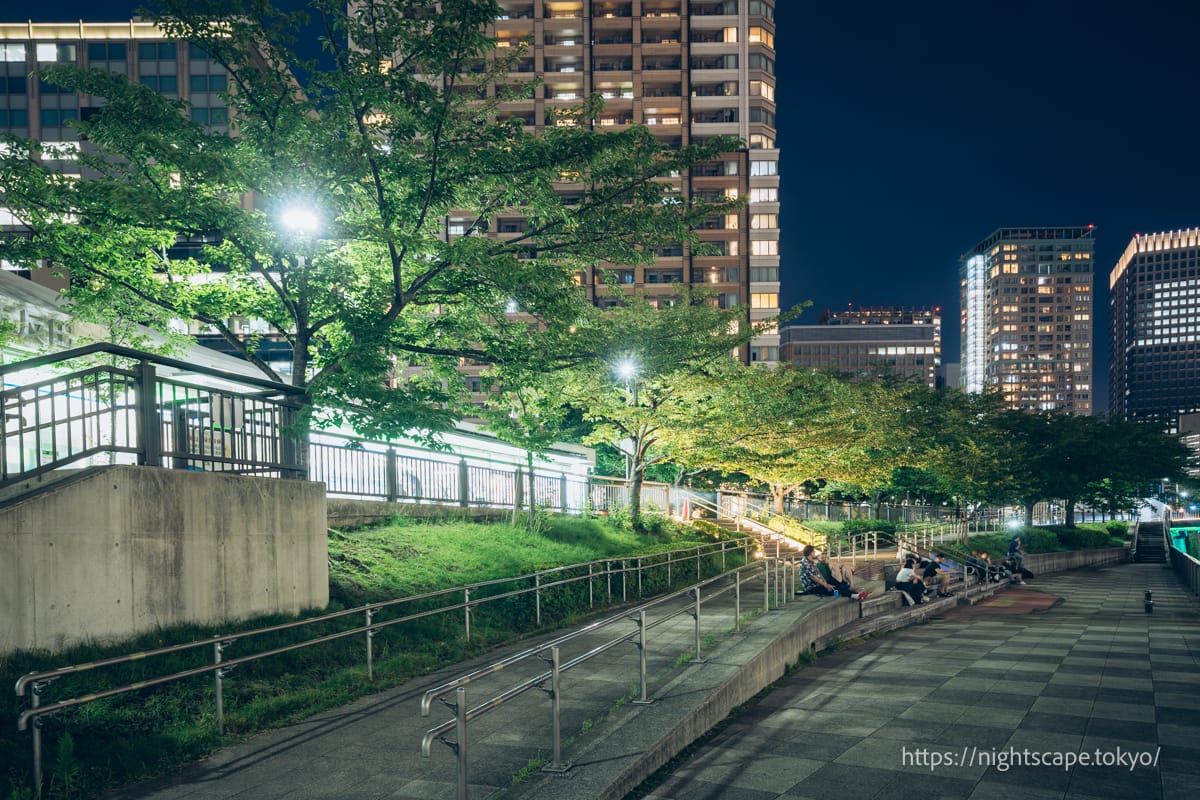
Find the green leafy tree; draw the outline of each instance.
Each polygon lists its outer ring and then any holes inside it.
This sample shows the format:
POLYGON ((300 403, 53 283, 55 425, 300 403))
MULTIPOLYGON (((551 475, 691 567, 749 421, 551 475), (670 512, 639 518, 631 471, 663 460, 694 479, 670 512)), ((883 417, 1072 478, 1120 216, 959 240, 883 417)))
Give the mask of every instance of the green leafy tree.
POLYGON ((731 473, 742 473, 770 489, 777 514, 783 512, 786 496, 810 481, 838 482, 858 485, 879 479, 885 463, 879 456, 882 449, 877 387, 866 383, 854 383, 819 371, 807 370, 747 368, 728 364, 717 377, 693 393, 690 404, 678 407, 661 435, 673 458, 693 469, 713 469, 731 473))
POLYGON ((648 470, 671 459, 662 442, 664 427, 679 407, 695 407, 695 399, 732 361, 731 354, 752 338, 765 323, 750 327, 744 323, 743 309, 719 309, 705 294, 684 289, 675 305, 656 309, 643 297, 631 297, 625 305, 608 310, 588 336, 598 361, 571 370, 560 399, 578 409, 594 427, 584 442, 616 445, 629 457, 630 515, 635 527, 641 527, 641 489, 648 470))
MULTIPOLYGON (((1082 491, 1081 498, 1093 506, 1114 514, 1135 508, 1142 503, 1148 485, 1159 481, 1165 477, 1177 482, 1184 480, 1188 470, 1195 466, 1195 455, 1177 436, 1164 433, 1154 423, 1107 418, 1100 422, 1098 433, 1099 442, 1096 448, 1105 466, 1100 479, 1091 481, 1082 491)), ((1068 511, 1068 524, 1073 519, 1068 511)))
POLYGON ((532 494, 535 456, 545 453, 550 447, 564 438, 568 432, 569 408, 561 401, 564 372, 530 372, 523 368, 507 368, 500 367, 485 378, 485 387, 490 397, 480 412, 490 431, 500 439, 523 449, 526 455, 526 473, 529 477, 530 496, 514 499, 513 510, 514 522, 523 499, 527 508, 527 522, 531 529, 536 523, 536 510, 532 494))
POLYGON ((664 177, 737 147, 737 141, 718 137, 702 145, 670 150, 642 126, 603 132, 589 124, 602 107, 594 98, 536 134, 500 116, 499 103, 514 96, 503 76, 520 51, 502 57, 485 31, 502 9, 492 0, 409 0, 405 2, 310 0, 304 12, 284 13, 265 0, 166 0, 159 23, 170 37, 195 44, 229 72, 229 132, 192 122, 185 106, 108 71, 49 66, 44 80, 97 98, 98 112, 76 124, 86 143, 77 163, 88 180, 62 175, 30 143, 11 142, 0 157, 0 200, 27 228, 3 244, 4 258, 19 264, 52 263, 69 269, 80 307, 103 305, 118 297, 143 321, 194 320, 216 334, 269 377, 306 387, 315 404, 353 420, 363 434, 444 428, 452 423, 462 383, 452 374, 462 360, 511 364, 557 345, 588 303, 576 276, 598 265, 647 263, 658 245, 697 242, 694 225, 737 204, 680 202, 664 177), (229 322, 235 317, 261 320, 292 348, 289 369, 277 370, 229 322), (304 60, 294 48, 311 24, 321 32, 322 60, 304 60), (506 214, 524 219, 522 231, 502 238, 485 234, 495 219, 506 214), (462 235, 450 235, 448 218, 464 220, 462 235), (574 184, 570 199, 560 192, 564 182, 574 184), (289 231, 280 219, 304 221, 289 231))

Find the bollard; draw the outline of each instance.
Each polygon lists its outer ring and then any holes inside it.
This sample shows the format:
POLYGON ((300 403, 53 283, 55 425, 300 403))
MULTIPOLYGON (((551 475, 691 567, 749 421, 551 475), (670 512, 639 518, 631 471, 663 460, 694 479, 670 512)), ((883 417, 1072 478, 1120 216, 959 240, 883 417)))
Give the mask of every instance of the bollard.
POLYGON ((1147 615, 1153 613, 1153 603, 1151 590, 1147 588, 1144 594, 1144 611, 1147 615))

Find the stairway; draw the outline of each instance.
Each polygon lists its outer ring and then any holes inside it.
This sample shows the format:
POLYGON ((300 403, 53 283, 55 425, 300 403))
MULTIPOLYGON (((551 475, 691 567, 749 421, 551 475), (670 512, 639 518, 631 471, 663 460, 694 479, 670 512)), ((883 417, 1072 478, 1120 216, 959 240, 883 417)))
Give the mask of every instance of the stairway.
POLYGON ((1163 534, 1162 523, 1158 522, 1139 523, 1134 562, 1141 563, 1162 563, 1167 561, 1167 556, 1163 534))

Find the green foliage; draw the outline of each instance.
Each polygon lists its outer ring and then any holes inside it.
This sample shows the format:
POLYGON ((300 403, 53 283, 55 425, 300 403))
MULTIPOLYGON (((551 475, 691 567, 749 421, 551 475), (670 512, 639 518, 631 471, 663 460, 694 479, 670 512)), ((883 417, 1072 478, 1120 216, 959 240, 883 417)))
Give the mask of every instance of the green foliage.
MULTIPOLYGON (((1006 557, 1010 540, 1018 533, 1022 539, 1022 548, 1025 553, 1044 553, 1078 549, 1114 546, 1109 522, 1081 524, 1075 527, 1068 527, 1064 525, 1014 528, 1004 533, 971 535, 969 548, 987 552, 994 561, 1006 557)), ((1122 539, 1125 523, 1120 523, 1122 539)))
POLYGON ((886 520, 874 519, 853 519, 843 521, 839 527, 840 533, 850 535, 862 532, 878 531, 894 535, 898 529, 898 524, 886 520))
POLYGON ((266 0, 163 0, 157 21, 169 38, 196 45, 229 73, 229 129, 191 122, 185 105, 115 73, 57 64, 41 72, 46 82, 93 97, 99 112, 74 124, 90 144, 74 164, 90 178, 77 182, 36 156, 37 143, 14 141, 0 153, 0 204, 24 221, 29 236, 5 242, 5 260, 26 266, 45 260, 71 271, 77 304, 164 326, 174 317, 207 325, 270 378, 282 378, 229 323, 234 316, 261 320, 292 349, 291 381, 304 386, 332 421, 352 420, 362 434, 444 429, 454 422, 464 389, 455 372, 461 358, 487 364, 546 363, 562 366, 588 360, 605 324, 575 277, 599 264, 644 265, 661 246, 685 243, 704 253, 694 228, 710 215, 736 212, 743 201, 675 202, 672 182, 656 180, 742 146, 734 137, 714 137, 700 145, 672 149, 642 125, 612 131, 593 124, 604 106, 597 96, 561 113, 577 124, 527 131, 497 110, 506 93, 488 97, 524 49, 497 50, 485 30, 500 11, 494 0, 421 0, 365 6, 308 0, 305 11, 286 12, 266 0), (283 211, 298 204, 320 217, 319 231, 282 231, 283 211), (527 223, 522 234, 503 238, 482 235, 499 215, 518 209, 527 223), (323 59, 310 60, 297 53, 297 44, 313 38, 312 20, 322 36, 323 59), (180 237, 201 244, 185 260, 167 257, 180 237), (447 217, 463 219, 463 235, 447 236, 447 217), (577 186, 569 198, 558 191, 565 178, 577 186), (475 61, 487 65, 481 73, 463 68, 475 61), (514 300, 526 318, 507 313, 514 300))
POLYGON ((1129 523, 1122 520, 1111 520, 1105 523, 1105 528, 1111 536, 1123 538, 1127 536, 1129 529, 1129 523))

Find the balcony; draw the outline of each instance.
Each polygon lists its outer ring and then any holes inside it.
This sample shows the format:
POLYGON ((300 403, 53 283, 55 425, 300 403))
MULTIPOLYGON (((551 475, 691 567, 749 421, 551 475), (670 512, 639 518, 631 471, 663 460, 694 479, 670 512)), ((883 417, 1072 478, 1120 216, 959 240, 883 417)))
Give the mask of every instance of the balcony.
POLYGON ((681 67, 681 58, 647 58, 643 57, 643 69, 647 71, 679 70, 681 67))
POLYGON ((633 68, 633 62, 631 57, 629 58, 597 58, 594 63, 594 67, 596 71, 631 71, 633 68))

